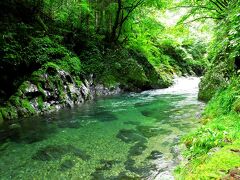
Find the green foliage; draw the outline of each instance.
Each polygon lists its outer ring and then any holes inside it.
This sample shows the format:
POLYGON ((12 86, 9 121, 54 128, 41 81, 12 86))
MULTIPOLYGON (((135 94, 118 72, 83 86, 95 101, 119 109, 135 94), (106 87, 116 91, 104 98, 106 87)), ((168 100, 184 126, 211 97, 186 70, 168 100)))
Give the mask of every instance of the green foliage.
POLYGON ((215 66, 213 65, 210 67, 208 69, 204 76, 202 78, 199 87, 199 91, 198 98, 201 100, 205 101, 209 101, 214 95, 218 90, 228 85, 229 77, 230 79, 229 75, 232 73, 228 73, 229 71, 227 68, 226 64, 228 64, 225 62, 220 62, 219 64, 215 66))
POLYGON ((197 179, 214 177, 215 178, 220 178, 227 174, 228 171, 233 168, 240 163, 239 156, 235 153, 230 151, 237 149, 238 150, 240 146, 240 124, 239 117, 240 119, 239 110, 239 100, 240 94, 239 77, 233 77, 230 84, 226 87, 221 89, 211 100, 208 104, 204 112, 204 116, 203 121, 206 124, 196 131, 189 134, 183 138, 183 142, 187 145, 187 150, 185 153, 186 157, 191 161, 186 165, 178 169, 179 176, 183 179, 197 179))
POLYGON ((22 103, 21 106, 22 104, 22 108, 26 109, 30 114, 34 114, 35 112, 34 108, 33 107, 27 99, 23 99, 21 103, 22 103))
POLYGON ((43 110, 44 106, 44 104, 43 97, 41 96, 39 96, 37 100, 39 110, 43 110))
POLYGON ((213 98, 209 103, 206 109, 206 114, 212 117, 214 117, 218 115, 222 115, 227 114, 234 110, 235 108, 237 111, 238 100, 239 102, 240 93, 239 78, 234 77, 231 79, 231 83, 226 88, 222 88, 213 98))
POLYGON ((0 107, 0 111, 3 119, 5 120, 16 119, 17 117, 17 111, 15 107, 8 105, 5 107, 0 107))
POLYGON ((208 69, 201 82, 200 87, 199 99, 204 100, 210 100, 217 91, 228 84, 229 79, 236 73, 235 68, 235 59, 239 56, 240 42, 239 44, 240 33, 239 35, 240 28, 239 23, 240 25, 239 15, 238 13, 240 9, 238 5, 229 12, 223 20, 218 22, 215 33, 215 35, 208 52, 208 58, 211 63, 211 65, 208 69))

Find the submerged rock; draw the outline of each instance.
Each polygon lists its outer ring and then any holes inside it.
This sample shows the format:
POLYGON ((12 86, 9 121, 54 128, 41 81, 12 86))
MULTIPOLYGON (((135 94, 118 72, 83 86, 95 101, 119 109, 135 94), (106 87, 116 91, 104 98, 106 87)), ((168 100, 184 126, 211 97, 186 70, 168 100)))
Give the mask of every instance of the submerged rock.
POLYGON ((163 157, 163 153, 158 151, 152 151, 151 154, 146 158, 148 159, 155 160, 163 157))
POLYGON ((169 134, 173 131, 165 129, 161 129, 157 127, 153 126, 137 126, 137 129, 140 134, 147 138, 149 138, 162 134, 169 134))
POLYGON ((49 145, 37 151, 37 153, 31 157, 35 160, 48 161, 57 160, 61 159, 64 155, 69 154, 73 154, 73 155, 78 157, 85 161, 90 159, 90 156, 86 154, 86 152, 71 145, 49 145))
POLYGON ((130 148, 129 152, 129 156, 137 156, 142 154, 145 149, 146 151, 147 147, 145 144, 145 141, 141 141, 135 144, 135 145, 130 148))
POLYGON ((60 166, 59 170, 62 171, 66 171, 74 167, 75 163, 74 161, 70 160, 65 160, 60 166))
POLYGON ((149 174, 151 171, 152 170, 155 168, 154 165, 149 164, 145 163, 141 166, 139 167, 135 166, 135 161, 131 158, 130 158, 123 164, 125 165, 125 169, 136 174, 141 179, 148 179, 145 177, 147 177, 151 174, 149 174))
POLYGON ((109 160, 100 160, 100 166, 96 168, 96 170, 91 174, 92 178, 92 179, 97 180, 101 180, 110 179, 112 178, 106 178, 104 175, 104 171, 106 171, 111 170, 114 165, 120 162, 121 161, 109 160))
POLYGON ((116 137, 127 143, 130 143, 142 141, 147 141, 146 138, 139 134, 134 130, 128 129, 123 129, 119 131, 116 137))

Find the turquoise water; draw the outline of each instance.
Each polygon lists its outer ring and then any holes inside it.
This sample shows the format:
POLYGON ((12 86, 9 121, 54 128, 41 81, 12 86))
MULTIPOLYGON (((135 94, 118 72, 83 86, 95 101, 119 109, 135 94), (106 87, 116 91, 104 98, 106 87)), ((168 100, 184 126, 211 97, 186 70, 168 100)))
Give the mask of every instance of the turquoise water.
POLYGON ((41 117, 34 117, 22 120, 21 124, 21 128, 11 128, 6 127, 0 131, 1 136, 0 155, 0 179, 93 179, 173 179, 172 171, 179 162, 178 152, 176 152, 176 145, 179 141, 180 137, 198 126, 198 120, 196 117, 201 111, 203 104, 197 100, 197 85, 199 80, 196 78, 181 78, 176 81, 176 85, 170 88, 163 90, 156 90, 139 93, 124 94, 105 98, 101 98, 71 109, 65 109, 53 114, 41 117))

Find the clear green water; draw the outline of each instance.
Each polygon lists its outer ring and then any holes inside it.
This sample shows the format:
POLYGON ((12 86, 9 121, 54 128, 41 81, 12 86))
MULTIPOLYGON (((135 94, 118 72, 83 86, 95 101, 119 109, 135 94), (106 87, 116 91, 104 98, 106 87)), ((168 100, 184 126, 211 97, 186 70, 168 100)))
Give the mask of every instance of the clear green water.
POLYGON ((0 179, 92 179, 158 179, 173 179, 171 172, 178 162, 176 153, 174 148, 181 136, 198 126, 196 114, 201 111, 203 104, 197 101, 197 85, 198 79, 181 79, 177 84, 182 86, 176 86, 166 90, 160 90, 150 91, 138 94, 133 93, 98 99, 94 101, 88 102, 81 106, 73 109, 62 110, 57 113, 42 117, 33 117, 28 119, 24 119, 21 123, 21 128, 11 129, 6 127, 0 131, 1 138, 0 151, 0 179))

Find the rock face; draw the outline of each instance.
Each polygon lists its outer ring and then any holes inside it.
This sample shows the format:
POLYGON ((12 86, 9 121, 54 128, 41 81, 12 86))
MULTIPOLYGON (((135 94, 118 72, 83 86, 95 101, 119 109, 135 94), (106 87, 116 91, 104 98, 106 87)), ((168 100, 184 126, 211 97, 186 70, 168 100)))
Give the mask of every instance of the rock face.
POLYGON ((87 80, 80 81, 77 76, 72 76, 67 72, 57 68, 58 67, 49 66, 34 72, 29 80, 22 83, 17 92, 11 97, 7 103, 6 107, 0 109, 0 121, 14 119, 20 117, 25 117, 36 114, 42 114, 57 111, 62 108, 67 107, 72 107, 75 105, 79 105, 87 100, 92 99, 96 96, 105 95, 109 95, 118 93, 121 91, 120 88, 114 88, 110 90, 102 85, 94 85, 91 77, 87 80))

